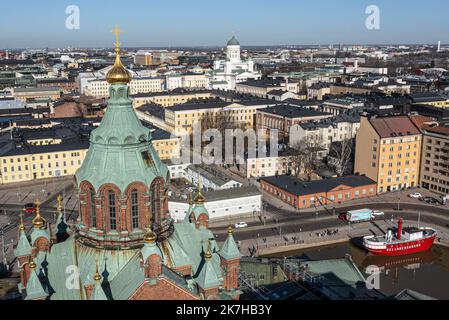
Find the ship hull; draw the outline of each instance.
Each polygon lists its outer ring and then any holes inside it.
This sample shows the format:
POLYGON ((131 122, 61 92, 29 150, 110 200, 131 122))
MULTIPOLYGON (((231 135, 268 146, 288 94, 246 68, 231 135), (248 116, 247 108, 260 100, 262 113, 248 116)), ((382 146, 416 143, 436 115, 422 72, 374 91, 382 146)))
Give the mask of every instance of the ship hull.
POLYGON ((372 254, 376 255, 391 256, 395 256, 406 255, 410 254, 417 253, 429 250, 432 246, 437 235, 433 235, 433 236, 413 241, 402 242, 389 244, 389 243, 380 244, 376 242, 374 245, 367 241, 364 243, 364 247, 372 254))

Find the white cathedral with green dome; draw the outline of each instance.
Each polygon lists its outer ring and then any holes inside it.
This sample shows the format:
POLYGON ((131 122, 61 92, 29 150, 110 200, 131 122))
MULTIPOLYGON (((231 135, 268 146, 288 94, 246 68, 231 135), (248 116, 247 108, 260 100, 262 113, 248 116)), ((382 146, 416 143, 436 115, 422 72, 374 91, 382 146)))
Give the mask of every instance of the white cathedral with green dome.
POLYGON ((162 163, 152 145, 150 130, 143 126, 136 115, 129 97, 129 84, 132 76, 123 65, 120 58, 121 52, 116 28, 116 62, 107 75, 107 81, 111 84, 107 110, 99 127, 91 133, 90 146, 85 160, 75 176, 75 186, 79 196, 79 214, 76 225, 68 227, 59 204, 59 217, 54 225, 49 225, 41 215, 39 205, 29 238, 22 222, 19 229, 19 240, 15 251, 21 276, 19 288, 25 299, 32 300, 190 300, 206 299, 233 300, 239 298, 238 279, 241 255, 234 239, 232 227, 228 228, 228 236, 221 249, 209 227, 209 215, 204 205, 205 200, 201 191, 191 200, 187 216, 183 221, 175 223, 168 213, 167 186, 169 179, 167 166, 162 163))
POLYGON ((250 79, 255 80, 259 80, 262 76, 261 72, 256 70, 254 62, 251 59, 241 60, 241 47, 239 42, 234 35, 227 43, 226 52, 226 60, 218 60, 214 61, 213 70, 208 73, 210 80, 210 85, 212 89, 229 90, 234 90, 237 83, 245 82, 250 79))

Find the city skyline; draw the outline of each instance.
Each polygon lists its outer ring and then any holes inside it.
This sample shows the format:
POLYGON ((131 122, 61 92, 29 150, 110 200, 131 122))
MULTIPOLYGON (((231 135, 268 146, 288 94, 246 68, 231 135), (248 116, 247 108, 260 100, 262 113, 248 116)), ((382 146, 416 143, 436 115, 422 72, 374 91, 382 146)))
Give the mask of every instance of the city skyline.
POLYGON ((445 32, 449 27, 449 22, 444 17, 445 8, 449 10, 449 4, 436 1, 428 1, 425 5, 400 1, 393 3, 382 0, 375 2, 350 0, 344 7, 331 1, 322 1, 318 4, 310 1, 289 1, 277 6, 263 2, 247 1, 236 6, 234 1, 223 3, 210 3, 202 0, 191 3, 176 1, 169 3, 147 3, 138 0, 125 7, 117 1, 109 1, 107 6, 82 0, 76 1, 61 1, 56 4, 45 0, 38 3, 26 1, 10 5, 2 11, 0 27, 4 32, 0 33, 0 47, 9 49, 13 48, 104 47, 113 47, 110 31, 117 23, 125 32, 122 42, 124 47, 206 47, 223 46, 234 32, 244 46, 318 45, 341 44, 436 44, 438 40, 444 44, 449 42, 449 38, 445 32), (80 28, 72 30, 66 29, 66 21, 70 14, 66 13, 66 8, 75 4, 80 10, 80 28), (367 15, 366 8, 371 5, 379 7, 380 29, 369 30, 366 26, 367 15), (17 22, 17 12, 22 18, 17 22), (126 20, 122 17, 134 17, 126 20), (416 31, 418 21, 420 28, 416 31), (40 16, 34 15, 39 11, 40 16))

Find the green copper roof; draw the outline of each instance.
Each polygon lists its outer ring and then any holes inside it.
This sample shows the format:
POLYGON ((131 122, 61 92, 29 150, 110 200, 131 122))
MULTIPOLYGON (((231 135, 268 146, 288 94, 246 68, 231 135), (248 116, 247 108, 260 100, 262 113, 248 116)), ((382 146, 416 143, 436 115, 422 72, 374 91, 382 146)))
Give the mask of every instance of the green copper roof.
POLYGON ((31 255, 32 252, 32 248, 27 238, 25 231, 20 231, 19 240, 16 248, 14 251, 14 253, 15 257, 26 256, 31 255))
POLYGON ((117 185, 123 193, 129 184, 135 182, 141 182, 149 186, 157 176, 167 179, 168 169, 166 165, 161 162, 151 142, 151 136, 150 129, 144 127, 138 118, 132 106, 132 101, 128 95, 128 85, 111 85, 110 90, 110 97, 107 110, 99 127, 92 132, 90 138, 91 144, 81 168, 75 174, 78 186, 85 180, 89 181, 97 191, 104 183, 111 183, 117 185))
POLYGON ((31 234, 31 244, 34 245, 36 240, 42 237, 50 241, 50 236, 47 230, 45 229, 33 228, 33 230, 31 234))
POLYGON ((200 273, 196 279, 196 281, 201 288, 206 289, 217 287, 221 284, 217 276, 212 260, 205 260, 203 267, 201 269, 200 273))
POLYGON ((234 35, 233 35, 231 39, 229 40, 227 44, 228 46, 233 45, 240 46, 240 44, 238 40, 236 39, 234 35))
POLYGON ((37 269, 33 269, 35 270, 31 270, 30 277, 27 283, 26 287, 26 291, 27 295, 25 299, 26 300, 30 300, 46 298, 48 296, 47 292, 45 292, 44 288, 39 278, 37 273, 37 269))
POLYGON ((195 204, 195 205, 192 211, 193 211, 194 214, 196 219, 198 219, 201 214, 207 214, 209 217, 209 214, 204 204, 195 204))
POLYGON ((110 287, 112 294, 113 300, 128 300, 131 295, 135 293, 138 288, 145 282, 144 271, 140 264, 140 258, 138 254, 134 255, 130 260, 111 282, 110 287))
POLYGON ((156 243, 145 243, 141 250, 142 257, 144 261, 144 263, 147 259, 147 258, 154 254, 158 255, 162 257, 162 255, 161 251, 157 245, 156 243))
POLYGON ((224 259, 229 260, 240 258, 241 258, 241 254, 236 243, 232 234, 229 234, 222 247, 220 251, 219 250, 219 255, 223 257, 224 259))

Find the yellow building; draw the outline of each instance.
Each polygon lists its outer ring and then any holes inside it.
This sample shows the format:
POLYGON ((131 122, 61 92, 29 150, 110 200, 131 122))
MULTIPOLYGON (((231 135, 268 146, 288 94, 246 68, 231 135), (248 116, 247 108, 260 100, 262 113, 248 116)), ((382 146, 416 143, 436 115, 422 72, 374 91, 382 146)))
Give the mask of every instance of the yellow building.
POLYGON ((439 94, 440 93, 426 92, 421 92, 419 93, 415 93, 410 95, 411 98, 413 103, 418 104, 428 105, 441 108, 448 108, 449 106, 449 99, 447 96, 439 94))
MULTIPOLYGON (((143 77, 137 78, 137 77, 132 79, 129 86, 131 94, 143 93, 156 92, 162 92, 164 84, 164 78, 160 77, 143 77)), ((104 79, 96 79, 87 81, 87 85, 85 89, 85 95, 97 98, 105 98, 109 96, 109 90, 110 84, 104 79)))
POLYGON ((420 131, 407 116, 391 116, 387 117, 374 117, 370 119, 366 117, 361 117, 360 127, 356 135, 355 167, 354 172, 363 174, 378 182, 378 193, 388 192, 410 187, 414 187, 419 186, 420 166, 422 139, 422 135, 420 131))
MULTIPOLYGON (((89 147, 89 142, 63 142, 57 139, 40 139, 28 140, 26 145, 15 144, 15 146, 11 145, 7 150, 0 154, 0 184, 4 184, 21 182, 47 178, 66 176, 74 175, 83 162, 89 147)), ((161 160, 180 157, 180 143, 179 138, 171 138, 168 133, 157 130, 153 132, 153 144, 161 160)))
POLYGON ((228 102, 212 102, 210 103, 201 103, 177 105, 173 107, 165 109, 165 121, 171 129, 171 132, 178 136, 191 135, 193 131, 193 126, 197 124, 201 125, 201 121, 206 121, 205 126, 208 122, 213 128, 216 123, 226 124, 230 128, 238 127, 244 129, 253 128, 255 123, 255 118, 257 109, 263 108, 267 107, 267 102, 260 103, 254 102, 243 103, 243 102, 236 103, 228 102))
POLYGON ((48 145, 31 146, 24 149, 18 148, 12 149, 7 153, 0 156, 0 184, 14 183, 19 182, 55 177, 74 175, 84 159, 87 152, 88 144, 50 144, 48 145))
POLYGON ((211 91, 182 91, 151 93, 143 93, 132 95, 134 109, 149 103, 157 104, 164 107, 168 107, 180 104, 183 104, 191 100, 206 99, 211 97, 211 91))

